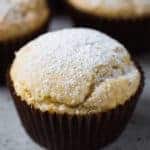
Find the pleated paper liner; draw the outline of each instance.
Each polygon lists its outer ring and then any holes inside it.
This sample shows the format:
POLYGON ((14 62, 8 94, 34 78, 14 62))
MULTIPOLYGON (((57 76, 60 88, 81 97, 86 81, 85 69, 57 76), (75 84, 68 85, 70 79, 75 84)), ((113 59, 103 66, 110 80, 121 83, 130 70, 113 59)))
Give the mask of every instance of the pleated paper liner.
POLYGON ((4 42, 0 42, 0 84, 5 84, 6 72, 14 57, 15 50, 16 51, 20 49, 18 48, 20 48, 25 44, 39 35, 46 32, 47 31, 48 31, 49 24, 50 22, 50 17, 41 27, 37 29, 33 32, 32 33, 28 33, 27 35, 10 41, 4 42))
POLYGON ((45 147, 50 150, 97 150, 111 143, 118 138, 126 126, 128 122, 131 117, 134 110, 139 97, 143 89, 144 81, 143 73, 141 70, 142 77, 141 84, 135 95, 130 98, 126 103, 106 112, 101 113, 97 113, 85 115, 75 115, 51 113, 47 112, 43 112, 33 107, 28 105, 26 102, 22 101, 20 97, 16 95, 12 82, 8 74, 8 86, 11 92, 11 94, 14 99, 15 104, 23 126, 32 139, 37 143, 45 147))
POLYGON ((109 19, 104 17, 92 15, 89 13, 84 12, 72 6, 65 0, 65 5, 68 12, 72 18, 75 24, 75 26, 80 27, 89 27, 94 28, 103 32, 106 33, 114 38, 115 38, 125 45, 130 51, 134 53, 139 52, 148 51, 150 48, 149 40, 150 32, 150 16, 140 17, 141 18, 127 19, 109 19))

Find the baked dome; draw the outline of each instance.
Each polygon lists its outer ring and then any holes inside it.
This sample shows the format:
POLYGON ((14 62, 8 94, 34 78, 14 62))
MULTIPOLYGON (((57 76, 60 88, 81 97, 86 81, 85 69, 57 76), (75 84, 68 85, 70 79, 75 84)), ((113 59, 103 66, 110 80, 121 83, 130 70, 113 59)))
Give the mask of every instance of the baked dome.
POLYGON ((0 41, 7 41, 27 35, 29 33, 35 32, 35 31, 43 26, 48 19, 49 15, 49 10, 46 3, 46 0, 4 0, 0 0, 0 41))
POLYGON ((73 7, 77 9, 94 15, 99 16, 111 18, 119 18, 124 19, 133 18, 137 18, 145 16, 149 16, 150 14, 150 1, 148 0, 67 0, 73 7))
POLYGON ((35 107, 43 111, 63 113, 82 113, 80 114, 89 113, 100 112, 109 110, 123 104, 135 94, 140 84, 141 76, 138 70, 127 51, 121 44, 104 34, 95 30, 82 28, 72 28, 48 33, 39 37, 25 46, 18 52, 16 53, 16 57, 10 71, 10 76, 17 95, 21 97, 22 100, 35 107))

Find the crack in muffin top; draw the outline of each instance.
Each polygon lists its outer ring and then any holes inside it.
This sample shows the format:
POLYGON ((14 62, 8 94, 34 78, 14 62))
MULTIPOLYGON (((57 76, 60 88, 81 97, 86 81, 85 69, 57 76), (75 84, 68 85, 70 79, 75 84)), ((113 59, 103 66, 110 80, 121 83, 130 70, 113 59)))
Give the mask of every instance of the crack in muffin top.
POLYGON ((124 103, 127 100, 133 95, 134 95, 138 88, 140 83, 140 74, 130 57, 126 49, 118 42, 104 34, 92 29, 78 28, 77 29, 71 28, 45 34, 24 46, 20 51, 16 53, 16 57, 11 68, 10 75, 16 92, 18 96, 21 96, 22 100, 37 107, 43 111, 64 111, 68 110, 71 112, 80 112, 103 111, 124 103))
POLYGON ((71 5, 79 10, 84 11, 88 13, 90 13, 94 15, 99 16, 111 18, 116 18, 127 19, 132 18, 132 19, 144 16, 149 16, 150 14, 150 1, 148 0, 67 0, 71 5))

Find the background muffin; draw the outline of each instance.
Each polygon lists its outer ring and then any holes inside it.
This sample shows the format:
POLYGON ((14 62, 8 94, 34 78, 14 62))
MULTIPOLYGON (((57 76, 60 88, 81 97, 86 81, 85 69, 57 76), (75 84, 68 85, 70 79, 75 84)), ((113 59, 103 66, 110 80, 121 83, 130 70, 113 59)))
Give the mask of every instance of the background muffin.
POLYGON ((142 90, 143 82, 143 76, 139 67, 131 60, 130 56, 124 47, 116 41, 97 31, 88 29, 68 29, 64 30, 46 34, 31 42, 24 47, 17 53, 9 74, 8 83, 20 117, 25 128, 32 138, 37 142, 50 149, 88 149, 96 149, 105 145, 111 142, 117 137, 118 137, 126 125, 133 111, 138 98, 142 90))
POLYGON ((150 1, 148 0, 118 0, 120 1, 111 0, 66 0, 66 2, 69 7, 69 9, 77 26, 84 26, 93 27, 97 29, 99 29, 107 33, 113 37, 124 43, 128 48, 128 49, 133 51, 136 50, 144 51, 149 49, 150 22, 150 1))
POLYGON ((31 0, 33 1, 27 0, 1 0, 0 3, 0 81, 4 81, 4 77, 6 70, 7 67, 13 57, 13 55, 14 51, 18 49, 21 46, 38 35, 46 31, 48 26, 49 19, 50 13, 45 0, 31 0))

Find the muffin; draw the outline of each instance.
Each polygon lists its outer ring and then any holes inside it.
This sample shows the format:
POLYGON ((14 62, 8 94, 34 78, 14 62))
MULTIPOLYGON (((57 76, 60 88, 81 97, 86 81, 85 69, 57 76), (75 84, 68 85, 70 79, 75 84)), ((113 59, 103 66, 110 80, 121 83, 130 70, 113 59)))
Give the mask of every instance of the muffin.
POLYGON ((77 26, 81 26, 92 27, 102 31, 108 34, 117 39, 121 42, 124 43, 127 48, 132 52, 136 52, 145 51, 149 50, 150 46, 149 46, 150 24, 150 1, 148 0, 94 0, 65 0, 74 21, 76 25, 77 26))
POLYGON ((23 125, 28 133, 36 142, 45 147, 52 150, 79 150, 84 149, 91 150, 96 150, 112 142, 120 135, 127 124, 131 116, 143 87, 143 74, 138 64, 133 61, 125 48, 118 42, 98 31, 84 28, 74 28, 48 33, 40 37, 29 43, 16 53, 16 57, 12 65, 8 74, 8 85, 23 125))
POLYGON ((47 4, 45 0, 32 0, 32 2, 29 0, 0 0, 0 51, 0 82, 4 82, 6 69, 10 63, 13 57, 14 51, 18 49, 24 44, 28 41, 34 38, 47 30, 50 16, 50 12, 47 6, 47 4))

